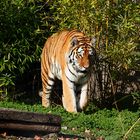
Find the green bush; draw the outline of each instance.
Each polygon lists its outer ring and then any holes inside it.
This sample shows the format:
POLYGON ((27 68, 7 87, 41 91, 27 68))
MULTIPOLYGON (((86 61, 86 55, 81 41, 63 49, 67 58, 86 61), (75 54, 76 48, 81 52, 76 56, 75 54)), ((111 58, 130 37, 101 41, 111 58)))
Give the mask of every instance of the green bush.
POLYGON ((0 35, 0 93, 4 93, 8 91, 12 91, 14 86, 17 79, 17 78, 22 77, 23 73, 29 69, 30 71, 31 64, 40 61, 40 58, 41 50, 45 41, 46 37, 51 31, 49 28, 46 28, 45 22, 49 22, 49 18, 44 21, 43 22, 42 16, 44 16, 43 12, 44 12, 42 8, 47 8, 46 9, 46 13, 48 9, 44 4, 45 2, 31 0, 31 1, 10 0, 6 1, 5 0, 1 0, 0 3, 0 22, 1 20, 0 26, 1 30, 0 35))
POLYGON ((56 1, 58 0, 54 1, 52 5, 52 9, 57 11, 53 13, 54 20, 58 23, 59 23, 59 28, 61 29, 70 28, 68 29, 74 28, 78 29, 92 36, 96 36, 98 40, 97 43, 97 47, 99 47, 99 42, 103 43, 105 47, 105 52, 103 52, 108 59, 116 68, 116 69, 120 69, 121 67, 127 69, 131 68, 132 69, 133 69, 137 67, 138 70, 138 65, 137 63, 140 58, 140 57, 139 53, 136 53, 136 49, 139 47, 137 42, 139 41, 140 19, 140 10, 139 12, 140 5, 130 0, 126 1, 120 1, 98 0, 100 1, 94 0, 78 0, 76 1, 66 0, 56 1))
MULTIPOLYGON (((96 47, 97 52, 100 56, 99 68, 97 68, 98 73, 99 77, 104 77, 101 75, 102 69, 107 76, 103 79, 98 80, 100 86, 98 87, 101 92, 96 94, 97 96, 102 98, 101 101, 102 103, 106 104, 106 98, 117 95, 117 89, 121 88, 122 95, 128 87, 133 91, 131 83, 127 81, 129 81, 130 73, 133 71, 140 71, 140 38, 139 40, 140 32, 139 34, 140 28, 140 5, 138 1, 134 1, 130 0, 126 1, 116 0, 111 1, 107 0, 76 0, 78 1, 65 0, 57 1, 59 0, 54 0, 50 6, 53 11, 53 16, 54 20, 58 25, 59 30, 68 29, 78 29, 84 32, 91 37, 94 36, 97 38, 96 47), (122 84, 120 86, 119 83, 121 80, 122 84), (105 83, 107 85, 102 85, 105 83)), ((140 87, 138 79, 137 83, 133 83, 137 86, 137 92, 140 87)), ((90 86, 94 89, 93 85, 90 86)), ((137 79, 136 77, 133 79, 137 79)))
POLYGON ((115 1, 103 0, 79 0, 75 1, 67 0, 55 0, 51 1, 39 0, 25 0, 27 1, 14 0, 10 1, 0 0, 0 26, 1 30, 0 35, 0 92, 11 91, 14 86, 16 79, 26 71, 24 70, 30 69, 31 64, 40 61, 40 56, 42 48, 46 38, 54 32, 59 30, 70 29, 78 29, 84 32, 90 36, 96 36, 97 40, 96 50, 98 51, 109 64, 111 67, 111 78, 115 79, 115 78, 120 76, 120 72, 124 72, 129 73, 129 70, 139 70, 140 66, 138 62, 140 61, 139 45, 140 17, 140 6, 137 1, 127 0, 128 1, 113 0, 115 1))

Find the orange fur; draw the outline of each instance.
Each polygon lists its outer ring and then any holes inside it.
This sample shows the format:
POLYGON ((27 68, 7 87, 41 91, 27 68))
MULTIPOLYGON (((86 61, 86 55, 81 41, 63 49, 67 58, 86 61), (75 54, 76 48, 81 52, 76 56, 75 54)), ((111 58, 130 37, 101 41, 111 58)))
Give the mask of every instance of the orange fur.
POLYGON ((66 110, 70 112, 77 112, 79 107, 81 110, 86 106, 87 102, 87 91, 86 92, 83 90, 87 90, 87 86, 88 73, 84 74, 84 70, 87 70, 90 66, 89 52, 92 51, 88 49, 92 49, 90 39, 88 38, 81 32, 75 31, 77 30, 73 30, 71 31, 64 31, 57 33, 56 33, 49 38, 48 38, 42 51, 41 60, 41 69, 42 85, 43 89, 42 98, 42 105, 46 107, 50 106, 50 94, 52 86, 54 83, 55 78, 62 80, 63 88, 63 105, 66 110), (82 98, 79 104, 77 104, 77 100, 75 91, 76 85, 77 84, 81 83, 81 95, 82 93, 81 98, 82 98), (72 39, 73 41, 75 37, 78 40, 72 42, 72 39), (77 66, 73 64, 78 63, 78 66, 77 66), (74 44, 75 43, 77 45, 72 45, 72 43, 74 44), (74 62, 70 62, 74 60, 75 58, 74 62))

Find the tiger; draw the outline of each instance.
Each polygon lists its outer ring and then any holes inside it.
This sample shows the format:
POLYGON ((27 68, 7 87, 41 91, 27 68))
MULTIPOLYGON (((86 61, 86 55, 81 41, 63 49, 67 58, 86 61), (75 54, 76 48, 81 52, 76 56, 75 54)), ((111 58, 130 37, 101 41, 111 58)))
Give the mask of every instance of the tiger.
POLYGON ((53 35, 48 38, 42 50, 41 59, 41 68, 42 90, 42 106, 46 107, 46 108, 50 106, 51 103, 50 98, 52 88, 55 82, 56 78, 62 81, 62 87, 63 91, 62 98, 62 103, 65 110, 72 113, 76 113, 85 109, 88 103, 88 82, 90 74, 90 70, 92 66, 92 62, 95 54, 95 50, 94 48, 96 39, 95 38, 91 39, 84 34, 83 32, 76 30, 65 30, 53 34, 53 35), (76 94, 78 90, 80 93, 79 100, 76 94))

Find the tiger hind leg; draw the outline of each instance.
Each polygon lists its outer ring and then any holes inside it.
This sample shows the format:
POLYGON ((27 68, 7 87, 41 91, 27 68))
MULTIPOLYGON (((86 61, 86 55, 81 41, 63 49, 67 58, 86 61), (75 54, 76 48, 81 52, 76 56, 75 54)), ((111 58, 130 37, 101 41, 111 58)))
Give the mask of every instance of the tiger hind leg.
POLYGON ((45 84, 43 81, 43 85, 42 98, 42 106, 46 107, 46 108, 50 106, 51 103, 50 98, 51 91, 54 84, 54 79, 52 78, 48 78, 47 82, 45 79, 45 84))

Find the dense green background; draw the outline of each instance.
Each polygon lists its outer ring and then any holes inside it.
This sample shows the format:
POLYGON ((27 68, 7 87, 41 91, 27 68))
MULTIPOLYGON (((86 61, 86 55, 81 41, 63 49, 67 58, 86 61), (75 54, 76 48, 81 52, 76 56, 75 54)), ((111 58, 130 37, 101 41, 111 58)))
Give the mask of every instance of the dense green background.
POLYGON ((97 40, 96 49, 99 49, 99 46, 103 46, 100 53, 104 55, 107 61, 118 71, 125 71, 127 72, 131 69, 138 70, 139 66, 138 62, 140 57, 139 49, 140 17, 140 4, 136 1, 126 0, 128 1, 119 0, 115 0, 111 1, 107 0, 79 0, 75 1, 67 0, 55 0, 51 1, 39 0, 27 0, 23 1, 17 0, 0 0, 0 30, 1 28, 0 37, 0 93, 6 92, 7 93, 15 89, 12 89, 16 83, 23 75, 27 71, 33 71, 30 69, 37 69, 34 65, 35 63, 40 62, 40 58, 41 50, 46 39, 50 35, 55 32, 59 30, 70 29, 79 29, 85 33, 90 36, 96 36, 97 40))

